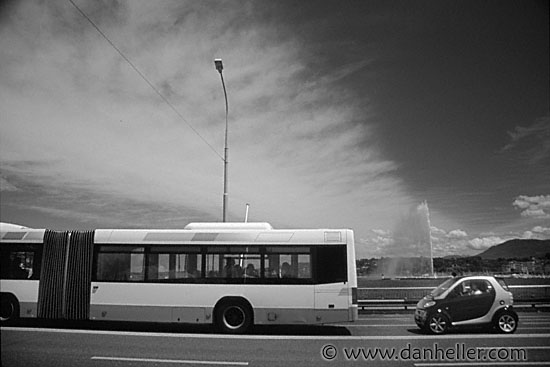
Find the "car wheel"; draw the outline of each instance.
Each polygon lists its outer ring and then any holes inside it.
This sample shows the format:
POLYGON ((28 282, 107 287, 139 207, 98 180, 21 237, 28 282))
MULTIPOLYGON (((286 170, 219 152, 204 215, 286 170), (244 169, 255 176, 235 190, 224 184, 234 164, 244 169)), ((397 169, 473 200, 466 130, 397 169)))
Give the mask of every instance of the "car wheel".
POLYGON ((502 333, 513 333, 516 331, 518 324, 518 320, 517 316, 510 312, 505 311, 499 314, 495 321, 495 326, 498 331, 502 333))
POLYGON ((248 306, 242 302, 230 302, 222 304, 217 308, 216 315, 216 322, 219 329, 223 332, 237 334, 243 333, 248 329, 252 322, 252 315, 248 306))
POLYGON ((447 332, 449 328, 450 322, 448 318, 444 314, 440 313, 436 313, 427 318, 426 325, 425 329, 430 333, 435 334, 443 334, 447 332))

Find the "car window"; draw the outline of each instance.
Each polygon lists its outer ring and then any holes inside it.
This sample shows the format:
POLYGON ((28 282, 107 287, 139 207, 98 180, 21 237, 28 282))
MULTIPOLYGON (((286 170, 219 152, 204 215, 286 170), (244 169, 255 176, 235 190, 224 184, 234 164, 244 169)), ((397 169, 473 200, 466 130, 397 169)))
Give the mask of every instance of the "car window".
POLYGON ((469 280, 466 280, 458 284, 456 288, 453 291, 454 294, 461 296, 476 296, 485 294, 490 293, 494 291, 492 285, 487 280, 481 279, 473 279, 469 280))
POLYGON ((432 291, 431 294, 432 296, 436 297, 442 294, 454 284, 458 279, 454 278, 450 278, 444 282, 432 291))

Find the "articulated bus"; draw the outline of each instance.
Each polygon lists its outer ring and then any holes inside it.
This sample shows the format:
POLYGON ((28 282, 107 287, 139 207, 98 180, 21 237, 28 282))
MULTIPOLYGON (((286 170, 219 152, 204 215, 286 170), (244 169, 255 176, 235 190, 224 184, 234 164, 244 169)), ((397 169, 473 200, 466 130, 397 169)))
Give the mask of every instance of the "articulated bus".
POLYGON ((105 320, 184 323, 212 323, 225 333, 242 333, 255 324, 321 324, 357 320, 357 287, 353 231, 346 229, 299 229, 277 230, 267 223, 192 223, 179 230, 100 229, 93 231, 56 231, 5 226, 0 228, 1 290, 1 321, 5 322, 19 318, 32 318, 72 320, 105 320))

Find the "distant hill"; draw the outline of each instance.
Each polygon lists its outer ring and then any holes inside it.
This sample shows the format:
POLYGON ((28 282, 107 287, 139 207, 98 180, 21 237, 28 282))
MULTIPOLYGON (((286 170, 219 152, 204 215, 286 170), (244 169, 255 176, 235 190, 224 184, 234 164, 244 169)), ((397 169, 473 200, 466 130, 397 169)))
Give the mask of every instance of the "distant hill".
POLYGON ((500 258, 509 259, 515 258, 518 259, 535 257, 540 258, 545 257, 546 253, 550 253, 550 240, 518 239, 514 239, 491 247, 482 253, 477 255, 484 259, 496 259, 500 258))

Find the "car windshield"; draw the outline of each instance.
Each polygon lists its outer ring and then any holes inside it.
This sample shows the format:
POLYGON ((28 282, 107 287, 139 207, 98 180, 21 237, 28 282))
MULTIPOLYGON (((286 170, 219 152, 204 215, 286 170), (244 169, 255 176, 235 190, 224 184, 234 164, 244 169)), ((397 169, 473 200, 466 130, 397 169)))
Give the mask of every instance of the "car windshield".
POLYGON ((450 278, 441 284, 431 292, 431 295, 435 297, 439 296, 442 294, 448 289, 456 282, 458 281, 458 278, 450 278))

